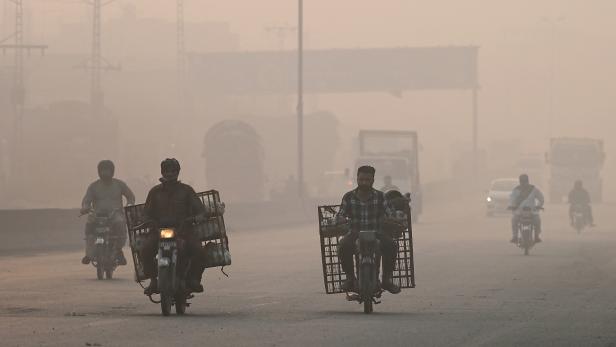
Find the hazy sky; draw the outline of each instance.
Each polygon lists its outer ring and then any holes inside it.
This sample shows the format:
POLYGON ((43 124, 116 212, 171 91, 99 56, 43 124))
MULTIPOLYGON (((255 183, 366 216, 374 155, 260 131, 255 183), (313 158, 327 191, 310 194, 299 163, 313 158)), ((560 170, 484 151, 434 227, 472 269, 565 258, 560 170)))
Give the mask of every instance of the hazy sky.
MULTIPOLYGON (((480 146, 488 150, 494 141, 512 139, 528 145, 534 153, 544 153, 550 136, 580 136, 605 138, 608 149, 608 170, 616 171, 616 161, 610 159, 616 151, 616 141, 611 140, 616 110, 613 82, 616 78, 616 0, 434 0, 430 1, 398 0, 363 1, 353 0, 304 0, 307 48, 326 48, 473 45, 479 46, 479 79, 481 86, 479 98, 480 146)), ((406 92, 401 99, 385 93, 320 95, 308 98, 307 111, 326 110, 335 113, 344 124, 343 130, 347 136, 356 133, 356 128, 405 128, 418 130, 424 146, 423 167, 426 179, 449 175, 449 160, 453 157, 451 148, 470 140, 471 128, 470 92, 465 91, 406 92)), ((166 54, 169 71, 175 66, 175 44, 174 40, 175 0, 118 0, 105 7, 103 14, 105 20, 135 15, 139 18, 155 18, 167 20, 169 24, 164 26, 154 21, 137 22, 141 31, 118 38, 117 32, 106 31, 102 36, 105 58, 126 63, 127 70, 141 68, 149 61, 166 54), (104 48, 114 40, 126 41, 140 53, 149 46, 146 54, 136 58, 104 48), (154 37, 143 38, 143 29, 155 26, 159 31, 154 37), (156 35, 167 34, 165 41, 156 35)), ((276 49, 279 44, 278 38, 264 29, 269 26, 295 26, 297 21, 297 0, 247 0, 241 1, 185 0, 187 21, 227 23, 232 36, 242 50, 276 49)), ((90 52, 89 27, 66 24, 90 23, 91 7, 78 0, 26 0, 28 41, 56 43, 62 26, 65 35, 72 35, 71 30, 82 30, 66 41, 75 46, 73 52, 90 52)), ((12 32, 14 6, 6 0, 0 0, 0 38, 12 32)), ((187 50, 198 50, 208 38, 187 36, 187 50)), ((291 32, 284 42, 287 49, 296 48, 296 34, 291 32)), ((108 87, 109 104, 124 102, 108 87)), ((294 96, 287 99, 289 116, 294 112, 294 96)), ((0 57, 0 65, 12 65, 12 56, 0 57)), ((106 74, 107 87, 111 85, 115 75, 106 74)), ((34 89, 30 99, 34 102, 38 99, 34 89)), ((29 66, 32 72, 37 61, 31 60, 29 66)), ((50 55, 59 52, 50 46, 50 55)), ((257 114, 264 111, 250 110, 257 114)))
MULTIPOLYGON (((616 12, 616 2, 608 0, 522 0, 514 1, 492 0, 443 0, 423 1, 401 0, 360 1, 352 0, 306 0, 304 5, 308 44, 313 47, 336 47, 418 45, 480 44, 490 40, 530 40, 546 31, 550 26, 546 20, 562 17, 559 30, 576 32, 581 35, 615 37, 612 21, 616 12)), ((187 19, 193 21, 216 21, 229 22, 233 31, 240 34, 242 49, 259 49, 273 43, 273 38, 265 33, 264 27, 274 25, 295 25, 297 18, 297 2, 290 0, 231 1, 185 0, 187 19)), ((28 0, 34 22, 46 23, 33 30, 35 35, 42 35, 44 31, 53 31, 54 24, 82 20, 86 15, 88 7, 77 0, 28 0)), ((132 6, 140 17, 158 17, 172 20, 175 16, 175 0, 118 0, 106 7, 104 14, 108 17, 119 16, 127 8, 132 6)), ((12 6, 3 0, 5 11, 12 12, 12 6)))

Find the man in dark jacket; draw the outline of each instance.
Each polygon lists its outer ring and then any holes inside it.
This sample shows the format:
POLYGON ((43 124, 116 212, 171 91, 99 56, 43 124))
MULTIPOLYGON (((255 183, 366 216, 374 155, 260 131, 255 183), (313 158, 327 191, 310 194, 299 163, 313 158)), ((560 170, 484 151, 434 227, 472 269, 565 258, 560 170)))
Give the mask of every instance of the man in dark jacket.
POLYGON ((574 223, 573 219, 573 215, 575 208, 580 208, 583 212, 590 226, 594 226, 594 221, 592 211, 590 194, 583 188, 583 184, 581 180, 575 181, 573 189, 569 192, 568 199, 570 205, 569 214, 571 225, 574 223))
MULTIPOLYGON (((161 183, 150 190, 145 203, 144 212, 146 220, 152 230, 168 227, 176 228, 179 238, 185 241, 184 257, 179 258, 178 269, 182 271, 187 271, 187 286, 194 292, 203 292, 203 288, 200 283, 202 274, 205 269, 201 258, 201 243, 195 234, 193 225, 205 220, 205 207, 192 187, 179 181, 180 163, 175 159, 166 159, 161 164, 161 183), (190 261, 190 268, 186 268, 190 261)), ((145 289, 144 294, 153 294, 158 292, 157 269, 155 258, 157 251, 159 236, 157 232, 151 232, 142 250, 140 257, 143 263, 145 275, 150 278, 150 285, 145 289)))

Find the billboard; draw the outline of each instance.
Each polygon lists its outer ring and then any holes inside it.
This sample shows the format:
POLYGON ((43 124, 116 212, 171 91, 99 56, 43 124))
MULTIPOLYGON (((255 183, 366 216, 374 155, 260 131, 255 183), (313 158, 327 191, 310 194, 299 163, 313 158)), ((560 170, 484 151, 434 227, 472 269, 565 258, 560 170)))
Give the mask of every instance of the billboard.
MULTIPOLYGON (((304 51, 304 89, 306 93, 341 93, 364 92, 400 92, 410 90, 469 89, 478 88, 477 66, 478 46, 460 47, 391 48, 314 50, 304 51)), ((258 52, 230 52, 199 54, 190 54, 188 80, 195 93, 245 94, 278 93, 294 93, 297 88, 297 51, 260 51, 258 52)))

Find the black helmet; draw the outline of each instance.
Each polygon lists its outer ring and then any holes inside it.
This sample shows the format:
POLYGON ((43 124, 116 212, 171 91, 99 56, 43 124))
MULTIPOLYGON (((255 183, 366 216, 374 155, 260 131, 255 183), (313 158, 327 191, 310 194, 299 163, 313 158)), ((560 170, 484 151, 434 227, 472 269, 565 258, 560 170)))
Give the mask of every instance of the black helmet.
POLYGON ((110 160, 103 160, 99 162, 97 166, 97 169, 99 173, 102 171, 107 169, 112 171, 112 174, 115 170, 115 166, 114 163, 110 160))
POLYGON ((519 176, 519 180, 520 184, 529 184, 529 178, 527 174, 523 174, 519 176))
POLYGON ((180 171, 180 165, 178 161, 174 158, 167 158, 161 162, 161 172, 165 170, 166 169, 170 169, 180 171))

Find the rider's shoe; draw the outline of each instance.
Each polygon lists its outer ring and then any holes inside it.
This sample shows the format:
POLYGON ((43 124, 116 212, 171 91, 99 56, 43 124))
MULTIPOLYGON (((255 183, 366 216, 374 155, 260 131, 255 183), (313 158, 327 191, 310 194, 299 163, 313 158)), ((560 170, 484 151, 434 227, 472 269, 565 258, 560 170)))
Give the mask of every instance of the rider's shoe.
POLYGON ((127 261, 124 255, 122 250, 120 250, 117 256, 117 261, 118 265, 127 265, 127 261))
POLYGON ((191 292, 198 293, 202 293, 204 290, 203 286, 196 280, 194 279, 192 280, 187 281, 187 285, 191 292))
POLYGON ((159 293, 157 282, 157 280, 156 278, 152 278, 150 281, 150 282, 149 286, 144 289, 144 294, 147 295, 151 295, 159 293))
POLYGON ((512 243, 517 244, 518 242, 518 238, 519 237, 515 236, 509 241, 512 243))
POLYGON ((89 264, 91 261, 90 257, 87 256, 87 255, 82 258, 81 263, 85 265, 89 264))
POLYGON ((384 278, 382 284, 382 288, 393 294, 397 294, 400 293, 401 289, 400 287, 393 282, 391 278, 384 278))
POLYGON ((542 242, 541 238, 539 236, 535 236, 535 240, 534 241, 535 243, 539 243, 542 242))
POLYGON ((355 278, 353 277, 349 277, 343 282, 342 287, 342 289, 346 292, 353 292, 355 288, 355 278))

